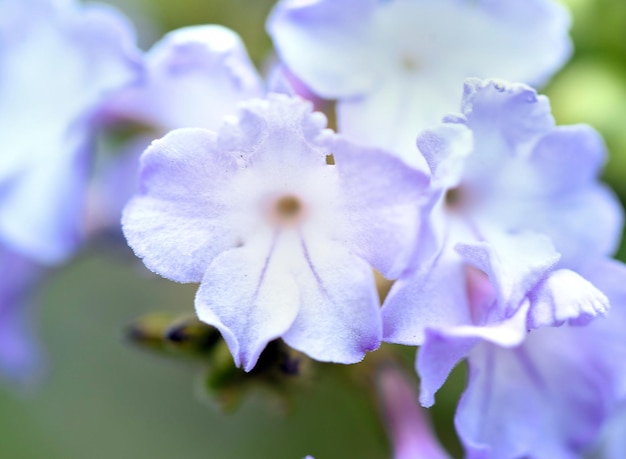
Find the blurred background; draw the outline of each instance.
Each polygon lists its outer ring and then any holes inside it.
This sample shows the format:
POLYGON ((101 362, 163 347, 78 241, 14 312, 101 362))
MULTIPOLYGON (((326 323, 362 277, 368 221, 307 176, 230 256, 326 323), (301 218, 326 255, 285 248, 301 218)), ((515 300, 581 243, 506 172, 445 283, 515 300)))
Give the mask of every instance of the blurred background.
MULTIPOLYGON (((315 373, 295 394, 288 410, 268 400, 262 392, 250 394, 236 411, 226 414, 202 390, 202 368, 188 361, 168 358, 129 345, 124 336, 125 327, 140 315, 154 311, 169 311, 192 315, 195 286, 175 284, 147 273, 126 249, 102 251, 95 245, 86 248, 72 263, 51 273, 35 297, 33 312, 47 359, 45 376, 37 387, 16 391, 14 387, 0 385, 0 459, 10 459, 199 458, 251 458, 298 459, 310 454, 320 458, 389 458, 389 446, 377 414, 376 405, 366 390, 358 390, 358 374, 347 368, 331 366, 315 373)), ((572 60, 542 92, 550 96, 554 113, 559 124, 587 122, 603 133, 611 154, 604 178, 626 201, 626 2, 622 0, 566 0, 574 19, 572 31, 576 52, 572 60)), ((112 0, 137 26, 141 46, 146 49, 166 31, 191 24, 216 23, 230 27, 241 35, 255 63, 261 66, 271 51, 271 43, 264 31, 265 19, 274 2, 269 0, 112 0)), ((464 382, 464 369, 459 367, 445 387, 432 414, 444 445, 458 456, 460 451, 452 430, 451 416, 464 382)), ((414 349, 405 349, 405 359, 413 360, 414 349)), ((626 251, 622 248, 620 258, 626 261, 626 251)))

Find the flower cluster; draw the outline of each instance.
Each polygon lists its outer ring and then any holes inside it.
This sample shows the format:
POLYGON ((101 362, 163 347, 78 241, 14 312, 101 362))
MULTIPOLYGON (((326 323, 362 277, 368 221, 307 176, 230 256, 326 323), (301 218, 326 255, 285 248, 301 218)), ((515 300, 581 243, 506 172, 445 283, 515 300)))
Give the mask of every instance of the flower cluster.
MULTIPOLYGON (((78 247, 94 128, 132 122, 148 128, 98 181, 90 215, 101 213, 99 224, 113 225, 123 206, 122 229, 130 247, 151 271, 176 282, 200 283, 194 303, 198 319, 219 329, 237 366, 252 372, 267 344, 276 339, 318 361, 354 365, 385 342, 419 347, 415 369, 421 380, 420 403, 429 408, 454 366, 466 359, 470 375, 454 421, 468 458, 577 458, 594 443, 626 397, 626 266, 612 259, 623 231, 623 212, 615 195, 598 180, 607 157, 603 139, 587 125, 556 126, 548 100, 529 85, 542 85, 564 64, 571 52, 568 12, 550 0, 509 1, 501 0, 281 0, 266 23, 281 62, 266 83, 254 68, 237 34, 220 26, 197 26, 173 31, 142 56, 135 48, 129 25, 110 9, 42 0, 10 0, 0 5, 0 96, 0 131, 9 142, 0 165, 0 233, 3 267, 12 277, 0 289, 0 368, 14 373, 29 362, 28 341, 18 334, 23 286, 33 281, 29 262, 55 264, 65 259, 78 247), (337 100, 337 134, 328 128, 326 115, 314 111, 307 95, 337 100), (395 283, 381 304, 373 270, 395 283), (43 88, 39 73, 48 76, 43 88)), ((398 425, 391 433, 409 450, 434 458, 446 457, 427 428, 417 426, 418 443, 398 425)), ((407 422, 422 425, 421 412, 414 406, 407 422)), ((398 408, 387 417, 401 424, 398 408)))

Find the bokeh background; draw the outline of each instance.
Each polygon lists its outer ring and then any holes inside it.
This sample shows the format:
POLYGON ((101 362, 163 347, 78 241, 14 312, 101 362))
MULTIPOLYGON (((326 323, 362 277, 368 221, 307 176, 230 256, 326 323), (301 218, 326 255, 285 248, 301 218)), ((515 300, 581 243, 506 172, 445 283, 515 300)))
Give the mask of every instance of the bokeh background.
MULTIPOLYGON (((145 458, 149 459, 252 458, 296 459, 312 453, 317 459, 389 458, 389 447, 376 410, 376 402, 359 385, 350 370, 333 366, 315 373, 296 394, 288 413, 269 402, 262 392, 250 394, 236 412, 225 414, 202 392, 202 370, 191 362, 168 358, 130 346, 124 336, 125 326, 143 314, 158 310, 192 314, 195 286, 175 284, 147 273, 123 248, 103 250, 101 243, 88 246, 74 261, 50 274, 34 299, 33 313, 47 360, 45 375, 39 384, 26 390, 0 384, 0 459, 106 459, 145 458)), ((624 202, 626 198, 626 0, 564 0, 573 13, 572 35, 577 49, 573 59, 542 92, 550 96, 556 120, 561 124, 587 122, 603 133, 611 154, 605 177, 624 202)), ((274 2, 270 0, 110 0, 130 17, 137 27, 141 46, 146 49, 167 30, 194 24, 217 23, 231 27, 241 35, 255 63, 261 67, 271 53, 271 43, 264 31, 264 21, 274 2)), ((451 417, 464 380, 464 368, 458 368, 447 383, 432 414, 443 442, 457 457, 461 452, 453 434, 451 417)), ((406 349, 403 358, 413 359, 414 350, 406 349)), ((626 261, 626 251, 622 247, 619 257, 626 261)))

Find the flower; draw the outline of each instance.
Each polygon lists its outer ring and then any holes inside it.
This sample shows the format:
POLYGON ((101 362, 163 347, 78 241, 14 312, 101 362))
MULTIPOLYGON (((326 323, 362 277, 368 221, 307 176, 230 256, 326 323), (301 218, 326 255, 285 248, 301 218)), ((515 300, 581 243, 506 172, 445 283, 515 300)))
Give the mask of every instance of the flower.
POLYGON ((118 92, 101 111, 100 116, 109 124, 126 126, 130 123, 137 123, 149 131, 136 135, 107 165, 98 176, 91 193, 89 222, 92 231, 113 228, 119 232, 119 223, 122 210, 136 189, 138 162, 139 157, 153 139, 164 135, 170 130, 187 127, 199 127, 216 130, 225 115, 235 115, 239 102, 256 97, 261 97, 264 93, 263 81, 251 62, 239 36, 231 30, 218 25, 203 25, 181 28, 168 33, 147 52, 142 56, 145 69, 144 77, 118 92))
POLYGON ((239 101, 257 97, 262 97, 264 93, 263 82, 250 60, 239 36, 231 30, 218 25, 203 25, 181 28, 168 33, 144 55, 146 74, 144 78, 127 87, 108 103, 106 115, 114 120, 132 120, 148 126, 161 135, 176 128, 190 127, 217 128, 225 115, 235 115, 239 101))
POLYGON ((370 264, 388 277, 398 276, 405 267, 417 229, 418 206, 428 178, 381 151, 357 148, 325 129, 325 116, 311 112, 310 103, 280 95, 270 95, 267 100, 255 99, 243 104, 238 116, 227 120, 217 133, 202 129, 178 129, 152 144, 142 158, 139 193, 125 208, 122 224, 129 244, 149 269, 178 282, 202 282, 196 297, 196 311, 201 320, 219 328, 237 364, 250 371, 267 342, 280 336, 289 345, 319 360, 354 364, 380 344, 381 328, 378 300, 370 264))
POLYGON ((4 191, 0 212, 0 244, 48 265, 65 260, 73 251, 81 238, 82 209, 90 160, 90 143, 93 132, 92 114, 111 93, 136 78, 139 69, 130 26, 114 9, 100 5, 79 6, 72 3, 41 0, 7 0, 0 7, 0 98, 0 134, 4 143, 2 158, 0 162, 0 188, 4 191))
MULTIPOLYGON (((597 179, 605 159, 604 145, 596 132, 584 125, 555 127, 547 99, 525 85, 471 79, 466 82, 461 115, 448 117, 441 126, 423 132, 418 139, 418 145, 431 169, 434 189, 431 216, 421 239, 435 247, 431 259, 404 274, 392 289, 383 307, 384 334, 387 341, 416 345, 423 344, 425 328, 441 325, 483 324, 486 318, 470 314, 470 301, 467 295, 466 264, 486 273, 498 291, 501 319, 510 317, 529 293, 552 274, 559 274, 548 282, 577 284, 581 291, 587 291, 586 283, 575 272, 563 273, 560 269, 575 269, 613 252, 618 243, 622 227, 622 211, 615 196, 597 179)), ((554 317, 537 319, 535 326, 561 323, 561 319, 554 317)), ((559 301, 567 309, 568 301, 559 301)))
POLYGON ((102 5, 80 6, 70 1, 38 0, 5 0, 0 5, 0 131, 4 144, 0 162, 0 185, 3 195, 0 211, 0 271, 2 275, 0 286, 0 372, 6 377, 22 384, 34 381, 40 369, 41 357, 28 323, 30 316, 29 297, 42 271, 42 265, 58 264, 73 254, 82 239, 83 206, 92 153, 91 145, 95 129, 94 114, 111 94, 140 75, 132 28, 116 10, 102 5))
POLYGON ((319 95, 337 100, 339 132, 360 143, 392 150, 412 165, 420 165, 420 157, 414 152, 414 140, 418 132, 436 123, 446 114, 456 109, 462 81, 468 77, 490 78, 495 77, 532 84, 542 84, 563 65, 571 53, 571 44, 568 36, 569 18, 565 9, 550 0, 515 1, 497 0, 477 2, 469 0, 440 0, 436 2, 425 0, 284 0, 276 6, 266 25, 280 57, 290 69, 319 95))
POLYGON ((377 391, 388 435, 392 443, 394 459, 412 459, 416 458, 433 459, 449 459, 450 457, 437 440, 432 430, 425 409, 419 406, 414 389, 405 375, 391 363, 379 367, 376 375, 377 391))
POLYGON ((429 262, 412 267, 394 286, 383 308, 384 335, 386 340, 421 345, 415 365, 421 378, 421 403, 429 406, 454 365, 466 357, 471 375, 456 415, 457 430, 470 458, 571 457, 590 445, 613 404, 623 397, 623 376, 619 367, 625 350, 616 335, 622 330, 624 267, 604 260, 616 247, 622 227, 622 212, 615 197, 597 179, 605 157, 604 145, 598 135, 586 125, 555 127, 546 99, 527 86, 496 81, 470 80, 466 83, 461 115, 447 117, 442 125, 420 134, 417 144, 430 166, 435 190, 432 204, 433 220, 426 231, 439 249, 429 262))
MULTIPOLYGON (((467 450, 467 457, 510 459, 521 457, 554 458, 579 457, 597 438, 602 426, 615 412, 626 396, 626 371, 623 365, 626 354, 626 343, 623 338, 626 321, 626 266, 615 261, 597 260, 579 271, 609 297, 611 308, 606 317, 599 317, 586 326, 564 325, 558 328, 546 327, 531 330, 519 346, 504 347, 487 340, 479 341, 467 354, 469 373, 467 387, 459 403, 455 420, 457 431, 467 450)), ((450 349, 458 348, 460 341, 433 330, 420 353, 424 351, 424 358, 419 357, 422 376, 429 378, 429 366, 437 362, 437 356, 449 356, 450 349)))
POLYGON ((42 272, 42 268, 27 258, 19 254, 4 250, 0 252, 0 268, 4 274, 0 287, 0 374, 10 382, 22 385, 36 380, 41 368, 41 352, 31 329, 30 316, 30 295, 42 272))

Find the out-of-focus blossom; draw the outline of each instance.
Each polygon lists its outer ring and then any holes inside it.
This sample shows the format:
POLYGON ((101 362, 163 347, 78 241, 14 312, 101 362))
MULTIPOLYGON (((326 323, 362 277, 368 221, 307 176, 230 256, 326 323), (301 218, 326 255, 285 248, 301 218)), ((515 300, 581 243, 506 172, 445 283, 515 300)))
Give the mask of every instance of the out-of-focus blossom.
POLYGON ((109 124, 124 126, 126 122, 141 125, 141 131, 103 168, 94 185, 91 195, 89 222, 92 231, 118 227, 122 209, 135 191, 137 184, 138 158, 154 138, 161 137, 173 129, 191 127, 217 129, 224 116, 236 114, 238 103, 251 98, 261 97, 265 92, 262 80, 249 58, 241 40, 235 32, 218 25, 202 25, 183 28, 170 32, 143 56, 146 76, 124 90, 111 100, 101 115, 109 124))
POLYGON ((44 0, 6 0, 0 6, 0 132, 4 145, 0 161, 0 187, 2 194, 0 209, 0 244, 46 264, 60 262, 73 252, 81 238, 81 222, 87 176, 91 159, 92 115, 111 93, 135 79, 139 70, 132 29, 125 19, 114 10, 103 5, 80 6, 71 2, 56 2, 44 0))
POLYGON ((420 157, 414 152, 414 139, 421 130, 439 121, 441 117, 457 108, 462 81, 467 77, 498 78, 538 85, 546 81, 563 65, 572 51, 568 35, 569 17, 564 8, 549 0, 514 1, 430 0, 282 0, 269 18, 267 27, 279 54, 289 68, 321 97, 338 99, 339 132, 360 143, 393 150, 411 164, 419 164, 420 157))
POLYGON ((30 303, 34 286, 40 278, 42 268, 28 259, 18 254, 3 250, 0 254, 0 269, 4 275, 0 284, 0 374, 2 378, 14 383, 22 385, 35 381, 41 370, 41 354, 32 330, 30 303))
POLYGON ((281 336, 289 345, 319 360, 346 363, 358 362, 366 352, 378 348, 381 336, 380 309, 370 264, 389 278, 399 275, 407 263, 417 224, 418 205, 428 178, 381 151, 356 148, 325 128, 325 116, 311 112, 310 103, 280 95, 270 95, 267 100, 256 99, 242 105, 238 117, 229 119, 217 132, 200 129, 175 130, 151 146, 143 156, 139 193, 124 210, 123 229, 131 247, 151 270, 178 282, 202 282, 196 297, 196 309, 200 319, 219 328, 237 364, 252 370, 262 349, 271 340, 281 336))
POLYGON ((380 401, 389 437, 392 443, 394 459, 450 459, 448 455, 438 442, 427 420, 426 411, 417 402, 415 390, 407 380, 400 370, 390 364, 381 366, 377 375, 377 382, 380 401))
POLYGON ((248 56, 244 46, 237 34, 229 29, 218 25, 204 25, 183 28, 168 33, 145 54, 146 77, 119 94, 107 107, 107 115, 115 120, 134 121, 150 127, 161 136, 173 129, 188 127, 199 127, 216 130, 225 115, 234 115, 240 101, 264 95, 263 83, 248 56))

